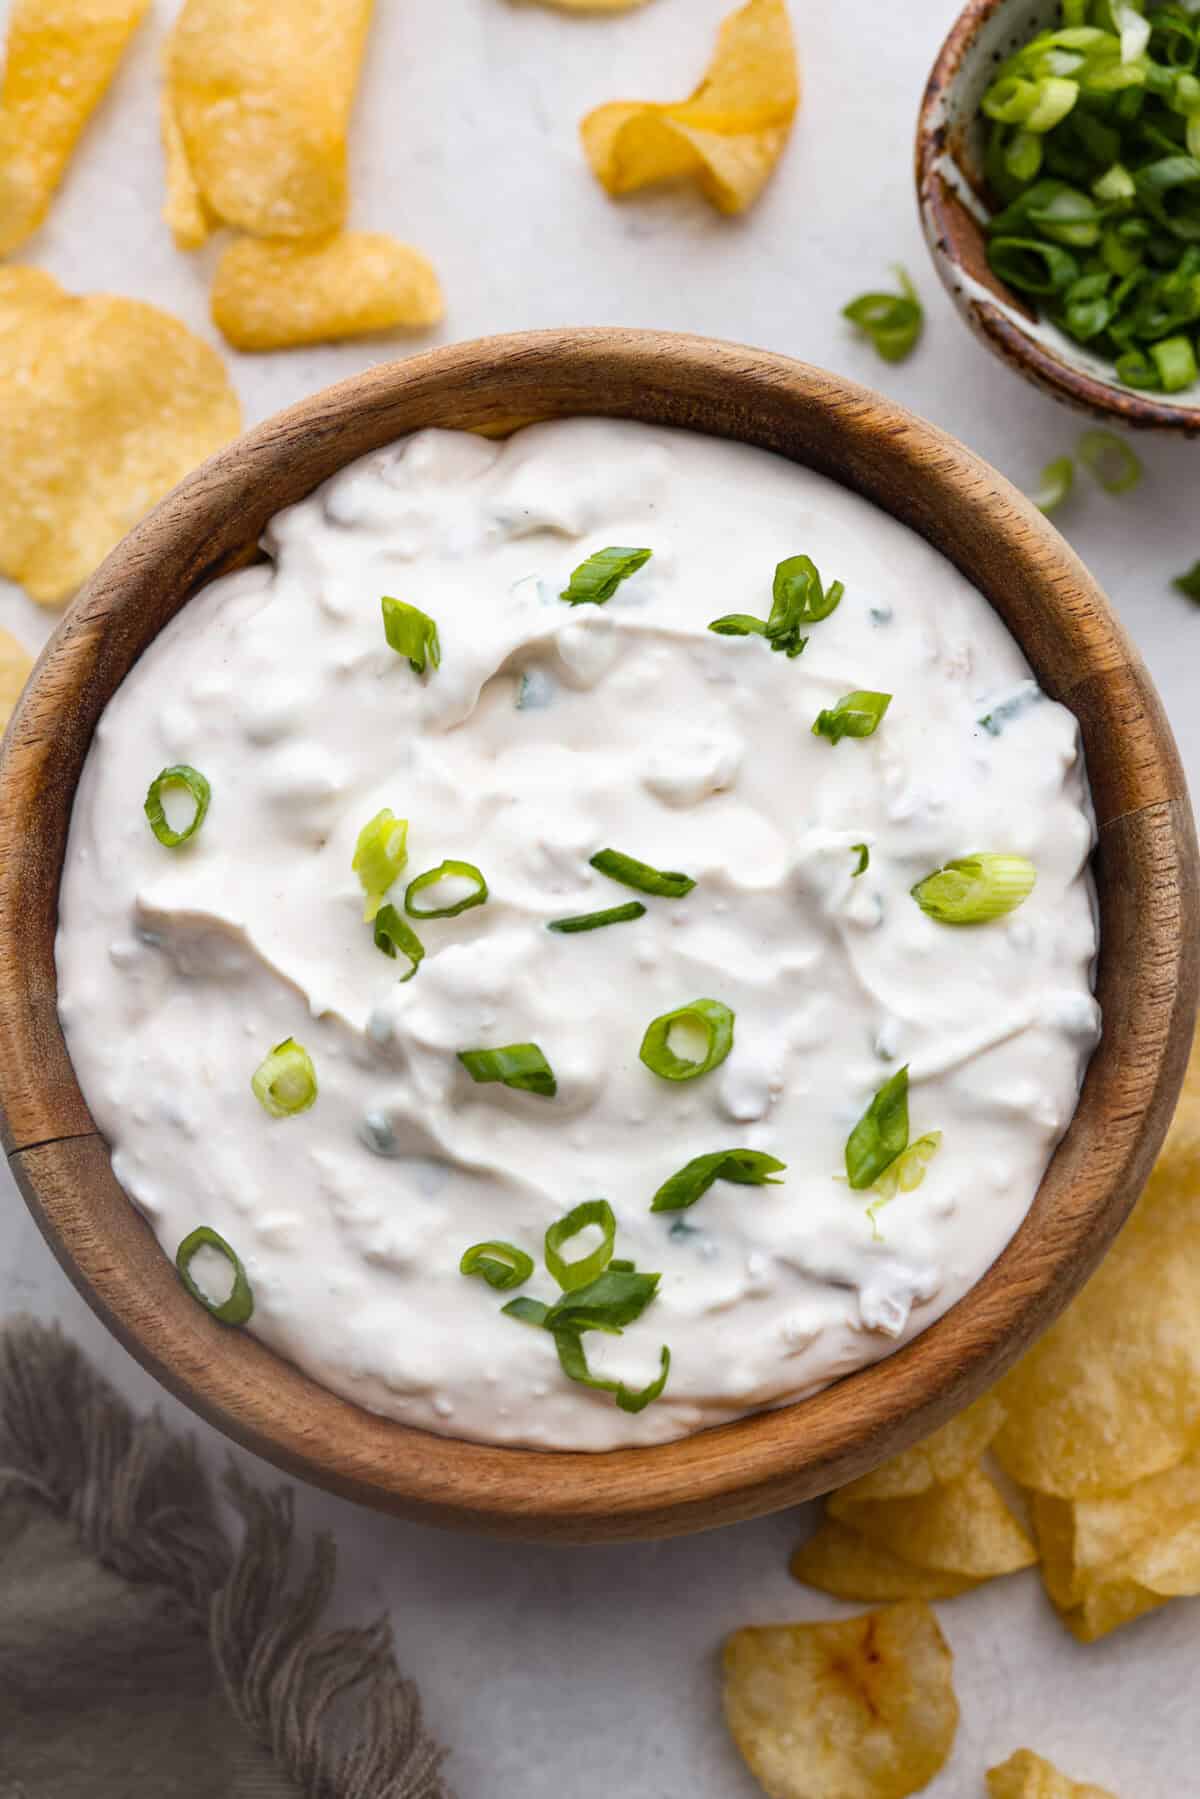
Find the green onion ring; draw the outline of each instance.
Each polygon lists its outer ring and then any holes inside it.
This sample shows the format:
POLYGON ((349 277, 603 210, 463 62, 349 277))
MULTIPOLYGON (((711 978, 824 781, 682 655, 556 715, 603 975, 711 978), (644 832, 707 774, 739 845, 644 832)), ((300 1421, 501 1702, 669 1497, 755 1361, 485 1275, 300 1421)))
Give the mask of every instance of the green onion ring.
POLYGON ((617 1227, 615 1216, 607 1199, 600 1198, 579 1203, 562 1218, 549 1226, 544 1238, 544 1257, 547 1270, 564 1291, 573 1291, 588 1284, 601 1274, 611 1261, 617 1227), (599 1226, 604 1238, 596 1249, 575 1260, 568 1260, 560 1253, 564 1243, 589 1226, 599 1226))
POLYGON ((437 626, 433 619, 419 609, 391 596, 383 596, 381 603, 386 640, 391 648, 408 659, 414 674, 423 675, 428 664, 435 670, 440 666, 441 654, 437 626))
POLYGON ((986 923, 1011 913, 1027 899, 1038 879, 1034 863, 1021 855, 977 854, 949 862, 917 883, 910 893, 924 912, 939 923, 955 926, 970 926, 986 923))
POLYGON ((487 882, 478 867, 465 861, 447 859, 436 867, 417 876, 409 883, 405 893, 404 906, 409 916, 420 919, 430 919, 452 917, 485 902, 490 897, 487 882), (455 904, 438 908, 420 908, 413 903, 416 895, 446 878, 462 878, 476 883, 476 890, 455 904))
POLYGON ((294 1116, 310 1108, 317 1098, 318 1086, 314 1065, 307 1051, 290 1036, 276 1045, 254 1073, 251 1080, 252 1090, 262 1106, 272 1117, 294 1116))
POLYGON ((1029 496, 1034 504, 1043 514, 1048 516, 1064 503, 1071 493, 1074 481, 1074 462, 1070 456, 1064 455, 1045 465, 1042 471, 1038 490, 1029 496))
POLYGON ((691 1080, 709 1072, 725 1060, 733 1046, 735 1015, 723 1002, 701 997, 654 1019, 646 1029, 639 1052, 640 1059, 650 1070, 661 1078, 673 1081, 691 1080), (669 1047, 669 1037, 673 1026, 690 1024, 698 1028, 706 1037, 706 1050, 702 1059, 694 1060, 677 1055, 669 1047))
POLYGON ((580 933, 622 922, 633 921, 645 915, 647 908, 639 902, 633 901, 620 906, 585 914, 569 916, 549 922, 547 928, 552 931, 565 934, 580 933))
POLYGON ((622 1382, 596 1376, 591 1373, 579 1332, 559 1328, 553 1334, 559 1361, 564 1373, 574 1382, 592 1389, 613 1394, 618 1407, 628 1413, 639 1413, 662 1394, 667 1382, 671 1361, 669 1348, 663 1344, 660 1350, 660 1375, 641 1389, 631 1389, 622 1382))
POLYGON ((239 1325, 246 1323, 252 1315, 254 1308, 253 1293, 243 1264, 229 1243, 211 1227, 200 1225, 186 1236, 177 1249, 175 1261, 180 1278, 190 1296, 203 1306, 214 1317, 224 1324, 239 1325), (202 1247, 211 1247, 225 1257, 234 1270, 233 1287, 227 1299, 219 1304, 209 1300, 190 1275, 190 1263, 202 1247))
POLYGON ((391 903, 381 907, 374 920, 374 942, 377 948, 395 960, 398 951, 408 959, 410 967, 407 973, 400 977, 400 984, 404 984, 415 976, 425 953, 424 946, 409 924, 391 903))
POLYGON ((1118 495, 1130 491, 1138 485, 1144 474, 1141 461, 1129 445, 1111 432, 1100 429, 1084 431, 1079 440, 1077 452, 1080 460, 1107 494, 1118 495))
POLYGON ((144 805, 145 813, 156 839, 166 847, 175 848, 190 840, 200 829, 208 811, 211 795, 210 782, 198 771, 189 765, 180 764, 164 768, 149 786, 144 805), (168 824, 161 796, 168 788, 185 788, 195 802, 195 810, 189 823, 181 830, 176 831, 168 824))
POLYGON ((517 1246, 500 1240, 488 1240, 470 1246, 460 1259, 459 1270, 464 1276, 480 1276, 493 1290, 508 1290, 521 1285, 534 1271, 534 1260, 517 1246))

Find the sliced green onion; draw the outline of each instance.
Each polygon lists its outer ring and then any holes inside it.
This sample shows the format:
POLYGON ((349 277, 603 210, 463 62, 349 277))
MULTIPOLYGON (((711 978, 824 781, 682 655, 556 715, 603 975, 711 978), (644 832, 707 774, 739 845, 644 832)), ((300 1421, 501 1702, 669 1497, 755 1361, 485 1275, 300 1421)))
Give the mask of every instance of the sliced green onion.
POLYGON ((599 1198, 578 1204, 562 1218, 547 1228, 544 1241, 544 1257, 547 1270, 564 1291, 573 1291, 585 1286, 602 1274, 611 1261, 617 1227, 615 1216, 607 1199, 599 1198), (602 1241, 593 1251, 570 1261, 561 1254, 562 1247, 573 1237, 590 1226, 598 1227, 602 1233, 602 1241))
POLYGON ((228 1325, 240 1325, 249 1321, 254 1309, 253 1295, 245 1269, 239 1257, 226 1240, 210 1227, 201 1226, 189 1233, 181 1242, 176 1253, 176 1268, 187 1292, 215 1318, 228 1325), (191 1276, 190 1265, 197 1252, 205 1246, 216 1250, 228 1261, 233 1270, 234 1278, 231 1292, 223 1302, 215 1303, 208 1298, 191 1276))
POLYGON ((865 843, 860 843, 851 846, 852 852, 858 855, 857 865, 853 871, 853 879, 860 876, 869 868, 870 857, 869 846, 865 843))
POLYGON ((908 1109, 908 1069, 906 1065, 877 1091, 869 1106, 848 1137, 845 1148, 845 1166, 851 1189, 861 1190, 871 1186, 907 1147, 909 1134, 908 1109))
POLYGON ((1173 236, 1184 242, 1200 241, 1200 160, 1186 154, 1170 154, 1137 170, 1134 177, 1137 196, 1144 210, 1173 236))
POLYGON ((863 738, 874 735, 890 704, 892 695, 871 691, 857 690, 843 696, 832 709, 822 710, 812 726, 813 734, 827 737, 835 746, 843 737, 863 738))
POLYGON ((835 610, 844 594, 844 584, 835 580, 825 589, 815 565, 807 555, 797 555, 780 562, 774 571, 772 609, 765 621, 748 614, 729 614, 712 621, 707 628, 717 634, 733 636, 761 635, 766 639, 773 651, 786 653, 791 658, 798 656, 807 644, 807 637, 801 634, 801 626, 822 621, 835 610))
POLYGON ((294 1116, 310 1108, 317 1098, 318 1086, 314 1065, 306 1049, 290 1037, 275 1046, 259 1066, 251 1080, 252 1090, 264 1109, 274 1117, 294 1116))
POLYGON ((1115 366, 1118 377, 1126 385, 1138 390, 1155 390, 1161 385, 1158 371, 1148 356, 1141 350, 1133 349, 1122 353, 1116 359, 1115 366))
POLYGON ((1045 243, 1031 237, 997 236, 989 239, 987 249, 988 262, 993 272, 1004 282, 1022 292, 1037 295, 1049 295, 1061 292, 1079 276, 1079 264, 1070 252, 1053 243, 1045 243))
POLYGON ((1191 342, 1186 336, 1177 335, 1150 345, 1149 353, 1158 375, 1161 388, 1163 392, 1178 392, 1193 385, 1197 378, 1197 363, 1191 342))
POLYGON ((479 1276, 494 1290, 508 1290, 521 1285, 534 1271, 534 1260, 517 1246, 500 1240, 489 1240, 472 1245, 465 1251, 460 1261, 459 1270, 464 1276, 479 1276))
POLYGON ((526 1296, 518 1296, 504 1305, 501 1309, 502 1313, 532 1326, 545 1327, 550 1308, 546 1303, 526 1296))
POLYGON ((1106 204, 1115 204, 1132 200, 1136 191, 1133 177, 1123 164, 1116 162, 1092 182, 1092 192, 1095 198, 1106 204))
POLYGON ((620 1259, 614 1258, 609 1264, 609 1268, 614 1272, 633 1272, 635 1269, 635 1264, 632 1260, 620 1259))
POLYGON ((727 614, 709 623, 706 629, 719 635, 738 636, 760 635, 765 637, 767 630, 766 621, 752 615, 742 614, 727 614))
POLYGON ((407 657, 414 672, 422 676, 429 664, 434 670, 440 666, 441 654, 437 626, 433 619, 419 609, 391 596, 383 596, 381 603, 386 638, 390 648, 407 657))
POLYGON ((639 891, 660 897, 681 898, 691 892, 696 884, 694 879, 678 871, 662 871, 623 853, 607 847, 589 858, 592 867, 615 881, 639 891))
POLYGON ((1200 561, 1196 561, 1189 570, 1173 579, 1172 583, 1173 587, 1192 600, 1200 602, 1200 561))
POLYGON ((1046 464, 1041 473, 1039 489, 1029 497, 1043 514, 1049 515, 1065 502, 1071 493, 1074 481, 1074 463, 1072 457, 1064 455, 1046 464))
POLYGON ((592 554, 572 572, 568 584, 558 597, 571 605, 604 603, 612 597, 620 584, 647 563, 653 553, 651 549, 611 546, 592 554))
POLYGON ((155 838, 164 846, 174 848, 190 840, 200 829, 208 811, 211 795, 210 782, 198 771, 189 765, 180 764, 164 768, 150 785, 144 803, 144 810, 155 838), (180 830, 172 829, 166 817, 161 795, 174 788, 186 789, 195 803, 195 809, 189 822, 180 830))
POLYGON ((550 1309, 545 1320, 546 1327, 553 1330, 565 1325, 574 1330, 597 1329, 616 1334, 639 1317, 654 1298, 661 1277, 659 1273, 645 1273, 629 1269, 615 1270, 610 1265, 604 1272, 584 1286, 566 1292, 550 1309))
POLYGON ((647 1027, 639 1052, 640 1059, 655 1074, 667 1080, 680 1081, 694 1079, 711 1071, 725 1060, 733 1046, 735 1014, 721 1002, 702 997, 658 1017, 647 1027), (678 1055, 669 1046, 669 1035, 676 1026, 693 1028, 704 1034, 706 1045, 704 1055, 698 1060, 678 1055))
POLYGON ((482 1084, 498 1082, 516 1090, 530 1092, 543 1097, 554 1097, 557 1091, 556 1079, 541 1049, 533 1042, 492 1049, 481 1049, 458 1052, 458 1059, 474 1082, 482 1084))
POLYGON ((660 1375, 641 1390, 631 1390, 622 1382, 593 1375, 589 1368, 579 1332, 558 1329, 554 1334, 556 1350, 562 1370, 572 1381, 592 1389, 612 1393, 619 1408, 630 1413, 638 1413, 660 1396, 666 1385, 670 1367, 670 1351, 664 1344, 660 1351, 660 1375))
POLYGON ((842 315, 870 340, 878 355, 887 362, 896 363, 905 359, 916 346, 923 330, 924 312, 915 290, 905 270, 898 268, 896 272, 902 292, 898 295, 877 291, 865 293, 843 307, 842 315))
POLYGON ((783 1184, 770 1177, 786 1169, 786 1164, 763 1152, 746 1149, 730 1149, 699 1156, 692 1160, 660 1186, 650 1206, 652 1212, 677 1211, 690 1207, 719 1180, 745 1185, 783 1184))
POLYGON ((923 1183, 928 1165, 942 1143, 942 1132, 936 1131, 927 1133, 910 1144, 883 1172, 873 1184, 872 1191, 877 1195, 872 1204, 867 1207, 867 1216, 871 1220, 873 1236, 877 1241, 881 1238, 875 1214, 900 1194, 914 1191, 923 1183))
POLYGON ((1035 865, 1022 855, 977 854, 952 861, 919 882, 911 890, 911 895, 926 914, 940 923, 959 926, 984 923, 1006 915, 1020 906, 1033 890, 1037 876, 1035 865))
POLYGON ((416 877, 407 886, 404 900, 405 910, 411 918, 430 919, 457 916, 466 910, 485 903, 489 895, 487 882, 477 866, 464 861, 450 859, 416 877), (426 908, 414 904, 415 896, 445 879, 462 879, 474 883, 474 890, 456 903, 447 906, 426 908))
POLYGON ((414 977, 425 954, 425 949, 417 935, 393 905, 387 903, 379 910, 374 921, 374 940, 376 947, 395 960, 399 951, 411 964, 408 972, 400 978, 401 985, 414 977))
POLYGON ((1117 495, 1130 491, 1140 483, 1143 472, 1141 461, 1130 446, 1112 433, 1101 429, 1084 431, 1079 440, 1077 452, 1080 460, 1107 493, 1117 495))
POLYGON ((570 916, 552 921, 546 926, 549 930, 565 934, 572 934, 584 932, 614 924, 635 920, 645 915, 646 907, 639 902, 634 901, 615 907, 586 914, 570 916))
POLYGON ((358 836, 351 867, 358 876, 365 895, 363 920, 370 922, 375 918, 383 903, 384 896, 407 863, 407 842, 408 820, 396 818, 390 809, 384 808, 362 828, 358 836))

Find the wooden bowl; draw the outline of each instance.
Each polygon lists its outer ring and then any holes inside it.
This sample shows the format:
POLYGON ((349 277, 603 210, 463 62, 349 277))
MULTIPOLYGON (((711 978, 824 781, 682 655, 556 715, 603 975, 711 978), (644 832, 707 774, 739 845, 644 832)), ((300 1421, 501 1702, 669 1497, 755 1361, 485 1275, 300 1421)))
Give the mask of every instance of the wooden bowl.
POLYGON ((1200 386, 1175 394, 1142 393, 1119 383, 1111 366, 1062 334, 1040 328, 1028 302, 991 273, 980 219, 993 210, 983 175, 983 135, 978 106, 1001 61, 1042 30, 1060 22, 1060 0, 969 0, 945 41, 931 72, 919 115, 916 142, 916 178, 921 221, 937 272, 960 314, 983 343, 1022 376, 1060 400, 1116 426, 1169 431, 1186 436, 1200 434, 1200 386))
POLYGON ((528 334, 450 347, 366 372, 279 415, 208 460, 118 546, 76 602, 42 656, 12 724, 0 762, 0 1093, 13 1168, 34 1216, 72 1280, 125 1346, 177 1396, 236 1440, 295 1474, 380 1509, 503 1535, 582 1541, 660 1536, 690 1531, 792 1505, 861 1473, 943 1421, 994 1379, 1056 1314, 1091 1271, 1139 1193, 1172 1111, 1191 1038, 1197 991, 1197 850, 1183 777, 1169 729, 1143 667, 1100 591, 1064 541, 1014 488, 959 444, 885 399, 824 372, 766 352, 663 333, 594 330, 528 334), (739 1420, 668 1445, 591 1455, 484 1446, 445 1438, 374 1416, 318 1386, 248 1335, 223 1328, 187 1297, 169 1260, 118 1185, 73 1073, 57 1018, 54 948, 58 888, 73 797, 98 715, 139 654, 203 582, 252 559, 265 522, 351 460, 421 426, 444 425, 502 435, 531 420, 591 413, 691 428, 768 448, 843 482, 927 538, 982 590, 1020 641, 1045 690, 1074 710, 1082 727, 1099 827, 1102 1039, 1089 1068, 1078 1110, 1019 1233, 961 1303, 901 1351, 798 1404, 739 1420))

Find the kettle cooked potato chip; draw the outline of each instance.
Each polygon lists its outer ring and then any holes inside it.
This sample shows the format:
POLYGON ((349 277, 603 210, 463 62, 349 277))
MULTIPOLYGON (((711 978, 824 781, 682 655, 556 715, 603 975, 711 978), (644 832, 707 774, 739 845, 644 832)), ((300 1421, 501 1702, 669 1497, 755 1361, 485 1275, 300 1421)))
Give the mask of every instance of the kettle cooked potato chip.
POLYGON ((828 1514, 874 1544, 911 1565, 983 1581, 1033 1565, 1037 1559, 1035 1548, 988 1475, 977 1467, 951 1481, 935 1485, 912 1497, 880 1500, 851 1500, 844 1492, 831 1494, 825 1503, 828 1514))
POLYGON ((444 310, 439 281, 430 263, 419 251, 381 234, 339 233, 321 240, 239 239, 226 248, 217 266, 211 295, 214 322, 233 346, 246 351, 279 349, 400 327, 426 327, 439 321, 444 310))
POLYGON ((320 236, 339 228, 347 207, 346 139, 351 109, 372 9, 372 0, 272 0, 270 7, 256 6, 252 0, 185 0, 166 47, 163 126, 168 166, 168 220, 181 247, 195 247, 198 218, 205 214, 251 234, 266 236, 320 236))
POLYGON ((969 1472, 996 1436, 1004 1420, 1004 1408, 994 1392, 988 1392, 917 1444, 889 1459, 864 1476, 840 1489, 839 1499, 849 1503, 870 1499, 887 1499, 913 1496, 937 1483, 952 1480, 969 1472))
POLYGON ((580 124, 584 148, 596 176, 611 195, 621 195, 662 181, 693 177, 712 204, 725 213, 743 212, 759 196, 787 140, 799 101, 799 73, 785 0, 751 0, 722 24, 713 58, 704 78, 688 100, 679 103, 615 102, 594 109, 580 124))
POLYGON ((927 1784, 946 1762, 957 1730, 958 1708, 952 1684, 952 1656, 931 1609, 913 1601, 847 1620, 742 1629, 728 1638, 724 1652, 724 1704, 728 1724, 740 1752, 771 1799, 904 1799, 927 1784))
POLYGON ((1002 1765, 988 1771, 987 1780, 989 1799, 1116 1799, 1109 1791, 1088 1783, 1081 1783, 1069 1779, 1051 1764, 1028 1749, 1019 1749, 1002 1765))
POLYGON ((6 631, 0 629, 0 733, 5 728, 11 716, 33 664, 33 659, 19 642, 6 631))
POLYGON ((12 0, 0 103, 0 254, 7 254, 27 240, 42 222, 78 139, 113 78, 127 44, 146 11, 149 0, 12 0))
POLYGON ((25 585, 32 598, 46 604, 59 603, 78 588, 125 532, 202 459, 239 431, 239 405, 219 355, 170 315, 145 303, 111 295, 70 296, 40 270, 13 267, 0 270, 0 571, 25 585))
POLYGON ((933 1600, 954 1597, 981 1584, 970 1577, 911 1564, 878 1543, 869 1542, 850 1527, 828 1516, 812 1536, 800 1545, 791 1557, 790 1572, 798 1581, 840 1598, 874 1604, 909 1599, 933 1600))

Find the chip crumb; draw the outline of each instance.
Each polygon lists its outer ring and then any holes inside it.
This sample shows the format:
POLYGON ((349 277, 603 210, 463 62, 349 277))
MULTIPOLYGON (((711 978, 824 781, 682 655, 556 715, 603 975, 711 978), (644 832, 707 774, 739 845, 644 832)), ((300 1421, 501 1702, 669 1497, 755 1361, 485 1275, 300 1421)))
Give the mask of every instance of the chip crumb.
POLYGON ((341 233, 316 241, 243 238, 232 243, 219 258, 212 293, 212 318, 228 341, 241 351, 260 351, 287 348, 402 327, 425 328, 439 322, 445 309, 435 269, 420 252, 383 234, 341 233))
POLYGON ((677 103, 613 102, 596 108, 585 117, 580 127, 584 148, 594 173, 610 195, 618 196, 664 181, 693 178, 709 201, 722 213, 742 213, 758 198, 787 141, 800 98, 799 69, 785 0, 753 0, 723 21, 706 75, 687 101, 677 103))
POLYGON ((0 97, 0 254, 8 254, 26 241, 42 224, 80 135, 113 79, 127 44, 145 14, 149 0, 12 0, 0 97))
POLYGON ((1042 1757, 1027 1749, 1019 1749, 1002 1764, 987 1772, 988 1799, 1117 1799, 1108 1789, 1070 1779, 1042 1757))
POLYGON ((33 665, 33 659, 21 644, 7 631, 0 629, 0 733, 6 727, 33 665))

